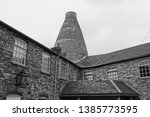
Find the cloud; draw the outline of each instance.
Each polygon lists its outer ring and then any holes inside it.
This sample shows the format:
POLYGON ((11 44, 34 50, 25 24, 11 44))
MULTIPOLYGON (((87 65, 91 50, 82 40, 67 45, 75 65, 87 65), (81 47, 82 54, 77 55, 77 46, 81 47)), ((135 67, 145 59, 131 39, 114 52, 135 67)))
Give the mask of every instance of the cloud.
MULTIPOLYGON (((83 33, 90 54, 99 54, 108 52, 127 47, 132 46, 139 43, 144 37, 147 32, 150 28, 150 17, 149 13, 150 9, 150 0, 62 0, 54 0, 56 1, 46 0, 16 0, 11 1, 9 0, 1 0, 0 9, 1 19, 10 25, 40 42, 49 47, 53 46, 64 20, 66 12, 71 10, 77 12, 77 17, 83 33), (122 46, 122 42, 124 42, 122 46)), ((147 36, 148 39, 150 36, 147 36)))
POLYGON ((87 3, 97 5, 104 4, 102 5, 107 4, 118 4, 123 2, 125 0, 85 0, 87 3))
MULTIPOLYGON (((150 2, 146 0, 142 1, 138 0, 131 0, 133 1, 126 0, 116 1, 112 3, 110 0, 102 1, 101 0, 97 1, 88 0, 87 4, 88 4, 87 14, 84 15, 82 21, 81 25, 84 25, 81 27, 83 30, 85 39, 88 46, 89 52, 89 54, 93 54, 93 52, 96 54, 106 53, 107 52, 111 52, 120 49, 133 46, 139 44, 144 37, 147 32, 150 28, 150 18, 149 13, 150 9, 149 4, 150 6, 150 2)), ((149 37, 148 35, 147 38, 149 37)))

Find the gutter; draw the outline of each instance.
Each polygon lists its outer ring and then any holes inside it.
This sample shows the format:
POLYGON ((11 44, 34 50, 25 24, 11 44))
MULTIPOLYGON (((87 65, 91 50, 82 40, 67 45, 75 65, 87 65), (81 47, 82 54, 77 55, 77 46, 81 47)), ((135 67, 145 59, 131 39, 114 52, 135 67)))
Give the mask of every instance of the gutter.
POLYGON ((58 75, 57 72, 58 74, 57 69, 57 65, 58 61, 57 63, 59 56, 56 56, 55 59, 55 70, 56 68, 55 72, 54 81, 54 85, 53 98, 55 101, 56 97, 56 84, 57 80, 56 79, 58 75))

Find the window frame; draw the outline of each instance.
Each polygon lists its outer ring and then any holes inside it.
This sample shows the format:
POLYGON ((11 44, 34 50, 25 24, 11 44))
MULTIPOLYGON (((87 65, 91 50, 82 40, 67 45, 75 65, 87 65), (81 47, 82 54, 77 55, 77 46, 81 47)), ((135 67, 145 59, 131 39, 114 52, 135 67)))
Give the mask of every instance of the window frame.
POLYGON ((26 65, 27 51, 28 45, 26 41, 25 43, 25 41, 21 39, 16 37, 15 40, 13 51, 12 60, 12 62, 22 66, 25 66, 26 65), (21 60, 25 62, 21 63, 23 62, 18 62, 16 59, 20 60, 18 59, 23 59, 25 60, 21 60))
POLYGON ((143 59, 145 60, 140 60, 138 63, 138 67, 139 77, 143 79, 146 78, 150 78, 150 66, 150 59, 143 59), (148 75, 149 74, 149 76, 145 76, 141 77, 141 72, 140 67, 148 67, 149 69, 147 70, 146 68, 145 70, 146 74, 148 75), (149 73, 147 73, 146 71, 149 71, 149 73))
POLYGON ((107 70, 107 78, 110 79, 117 79, 118 77, 118 71, 116 66, 110 66, 112 67, 108 67, 107 70))
POLYGON ((87 70, 83 72, 83 79, 86 80, 90 80, 88 81, 94 80, 93 73, 91 70, 87 70))
POLYGON ((49 74, 51 70, 51 68, 50 68, 50 59, 51 59, 51 57, 50 54, 46 53, 46 52, 42 52, 42 63, 41 63, 41 70, 43 73, 46 73, 49 74), (44 57, 46 57, 47 56, 47 58, 45 59, 44 57), (48 70, 45 70, 45 69, 48 69, 48 70), (46 63, 45 61, 47 61, 46 63), (45 56, 45 55, 47 55, 45 56), (46 59, 48 59, 46 60, 46 59), (45 59, 45 60, 44 59, 45 59), (48 64, 47 64, 48 63, 48 64))

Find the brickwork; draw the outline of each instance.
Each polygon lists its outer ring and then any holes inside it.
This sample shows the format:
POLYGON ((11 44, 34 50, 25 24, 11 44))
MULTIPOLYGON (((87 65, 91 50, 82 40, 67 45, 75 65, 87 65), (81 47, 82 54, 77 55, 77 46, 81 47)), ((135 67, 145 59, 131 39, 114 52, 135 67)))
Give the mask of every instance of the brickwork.
MULTIPOLYGON (((72 76, 67 78, 67 73, 66 75, 66 79, 61 80, 63 79, 59 79, 61 66, 60 66, 62 59, 59 58, 58 55, 54 54, 43 47, 43 48, 37 44, 24 37, 23 37, 19 34, 0 25, 0 99, 6 99, 7 94, 11 93, 12 92, 19 92, 22 94, 22 98, 23 100, 30 99, 39 99, 40 94, 44 94, 48 95, 48 99, 59 99, 59 94, 61 90, 65 84, 68 80, 72 80, 72 76), (23 65, 18 64, 12 61, 13 51, 15 40, 16 37, 21 39, 27 42, 27 49, 26 62, 25 66, 23 65), (42 52, 47 52, 50 56, 50 73, 45 73, 41 71, 42 57, 42 52), (16 88, 15 81, 16 74, 17 74, 24 69, 25 71, 26 77, 23 77, 23 81, 22 85, 16 88)), ((65 61, 68 66, 68 70, 68 74, 71 74, 75 71, 71 70, 76 66, 71 65, 69 62, 65 61)), ((73 79, 77 79, 77 76, 76 78, 73 79)))
POLYGON ((76 62, 83 58, 84 57, 88 55, 86 45, 84 41, 83 35, 81 29, 79 25, 76 17, 76 13, 72 12, 67 12, 66 15, 65 20, 58 35, 57 40, 55 44, 55 47, 59 44, 62 49, 62 52, 66 54, 66 58, 74 62, 76 62))
POLYGON ((82 71, 82 75, 83 73, 83 72, 89 70, 93 72, 94 81, 95 80, 104 80, 108 79, 108 75, 107 70, 108 68, 113 67, 115 66, 117 69, 117 78, 113 78, 112 80, 118 80, 125 81, 127 83, 140 94, 140 98, 143 99, 149 99, 150 95, 150 78, 140 78, 139 68, 138 63, 140 60, 150 59, 150 57, 148 58, 143 58, 130 61, 117 63, 116 64, 112 64, 104 66, 92 68, 84 69, 82 71))

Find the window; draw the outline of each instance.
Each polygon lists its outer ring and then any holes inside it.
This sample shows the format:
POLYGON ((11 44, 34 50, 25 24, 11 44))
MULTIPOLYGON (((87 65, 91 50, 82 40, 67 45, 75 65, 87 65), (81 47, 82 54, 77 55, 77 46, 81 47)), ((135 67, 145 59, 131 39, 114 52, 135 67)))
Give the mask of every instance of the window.
POLYGON ((60 78, 65 79, 66 79, 67 75, 67 65, 63 60, 61 63, 61 67, 60 78))
POLYGON ((7 95, 6 100, 21 100, 21 96, 16 94, 9 94, 11 95, 7 95))
POLYGON ((110 67, 112 68, 108 68, 107 75, 108 73, 108 78, 113 79, 114 79, 118 77, 117 74, 117 68, 115 67, 110 67))
POLYGON ((48 54, 44 53, 42 53, 42 71, 48 73, 50 72, 50 56, 48 54))
POLYGON ((85 71, 84 74, 84 79, 87 80, 93 80, 93 75, 92 71, 85 71))
POLYGON ((150 77, 150 60, 143 60, 139 62, 139 66, 140 76, 142 78, 150 77))
POLYGON ((18 38, 17 39, 16 37, 15 42, 13 53, 13 57, 12 60, 17 63, 22 64, 20 65, 25 65, 26 59, 27 44, 27 43, 22 40, 18 38))

